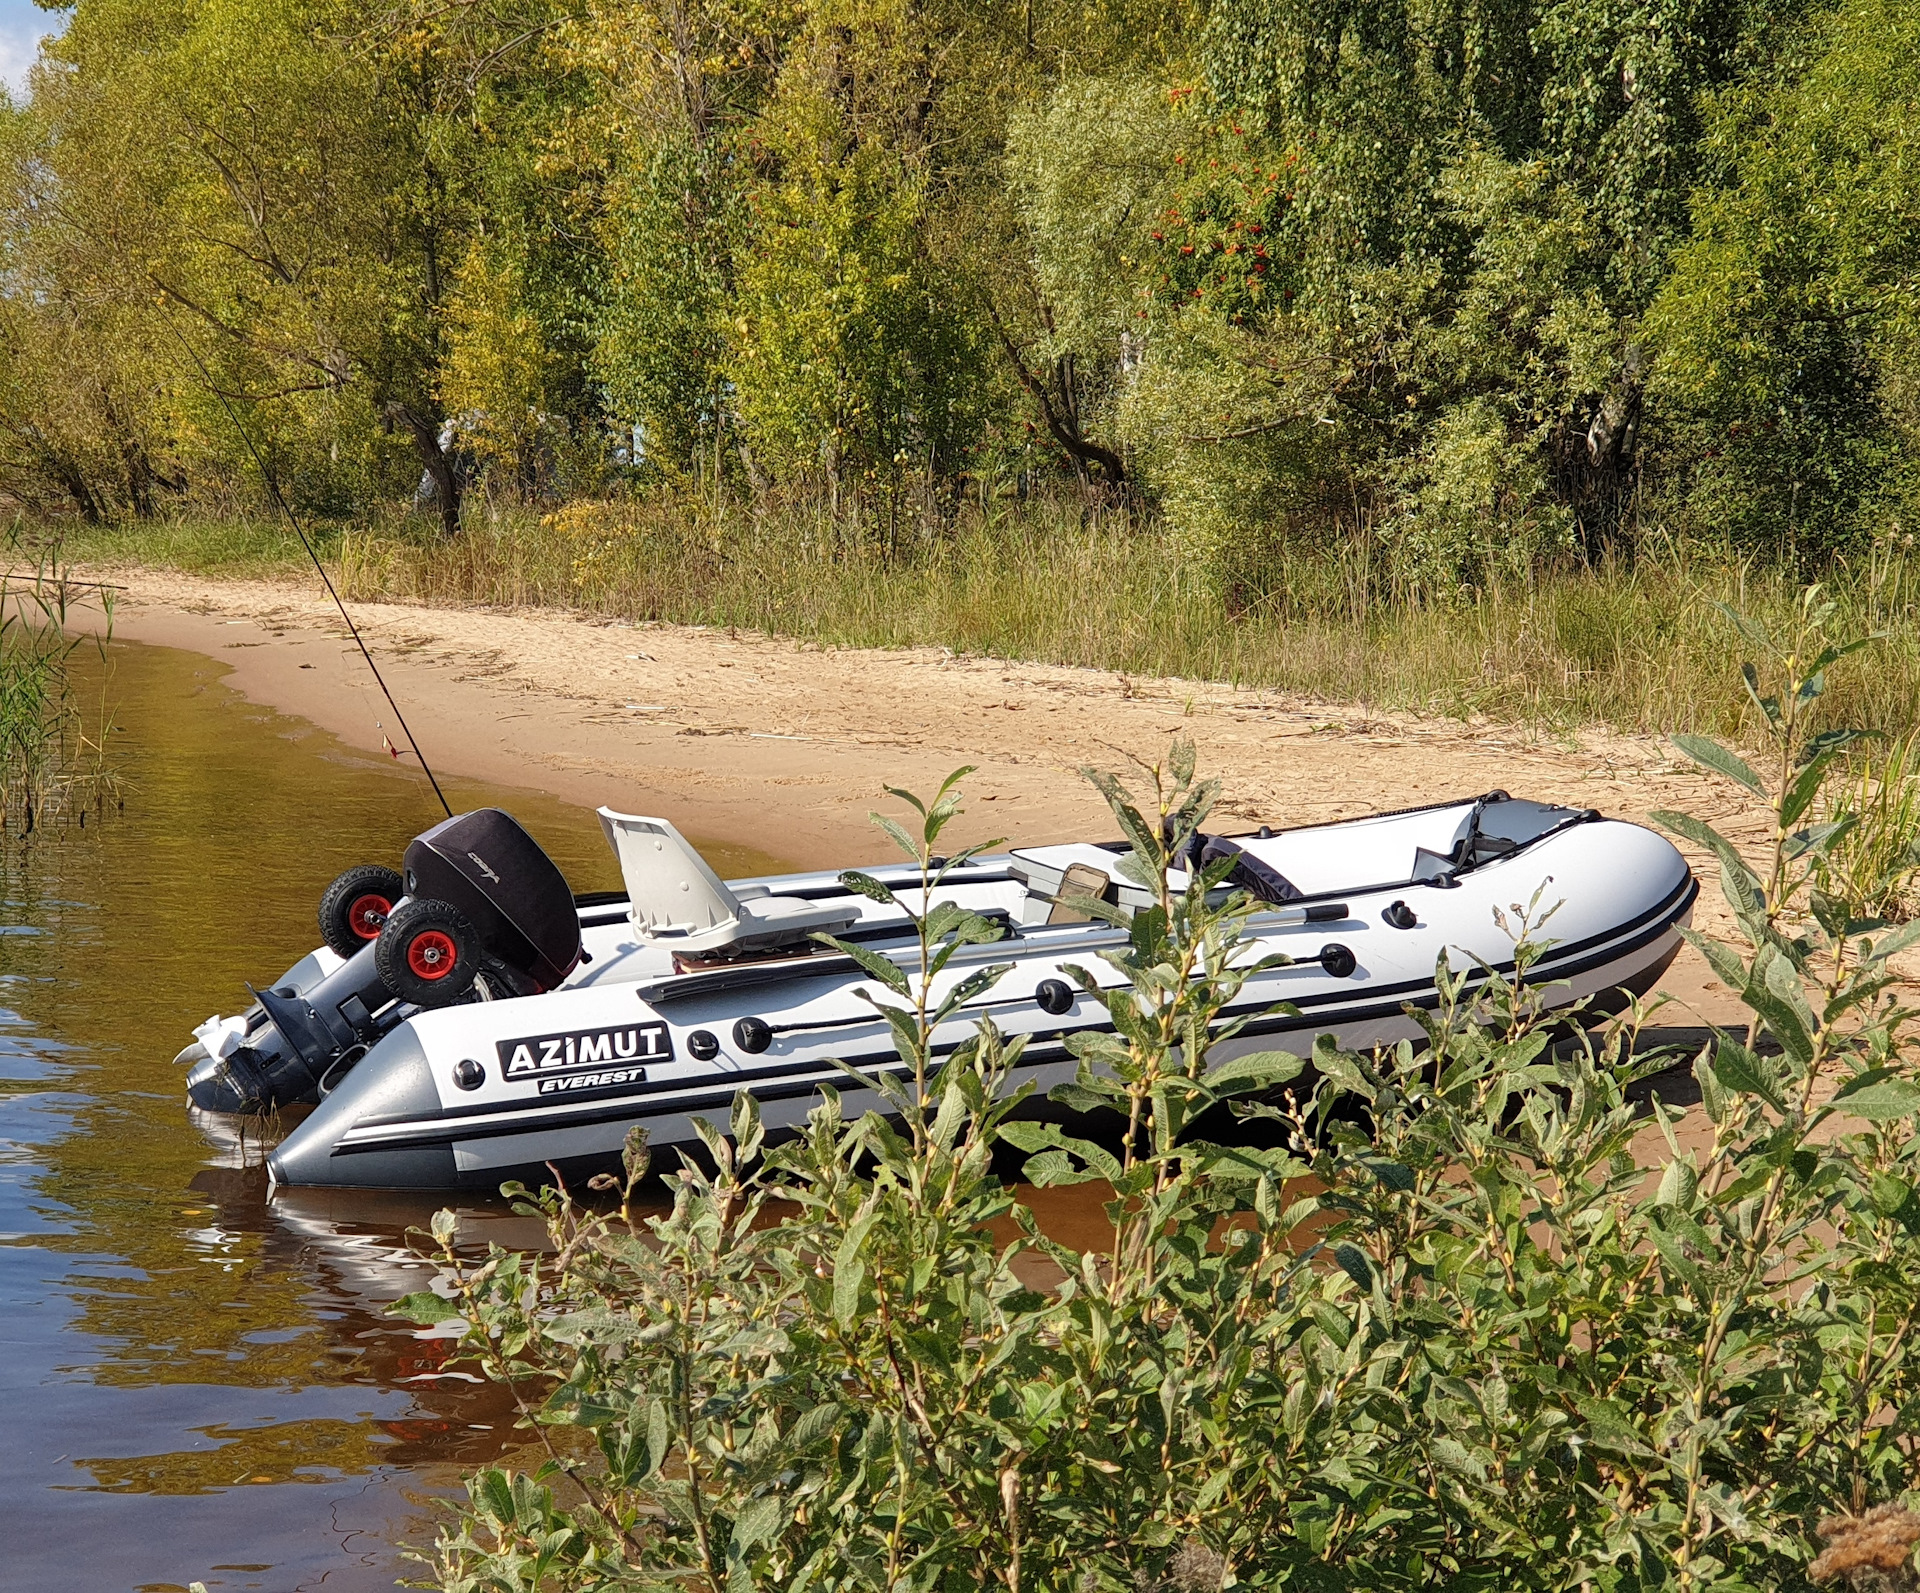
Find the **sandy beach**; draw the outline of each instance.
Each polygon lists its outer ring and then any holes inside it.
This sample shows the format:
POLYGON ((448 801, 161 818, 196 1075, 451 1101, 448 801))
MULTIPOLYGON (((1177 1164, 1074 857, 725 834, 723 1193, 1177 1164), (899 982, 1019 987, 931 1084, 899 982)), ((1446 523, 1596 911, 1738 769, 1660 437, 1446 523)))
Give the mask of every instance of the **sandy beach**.
MULTIPOLYGON (((633 627, 557 612, 355 604, 351 610, 435 769, 543 789, 566 800, 664 813, 688 829, 816 865, 879 854, 865 816, 889 783, 922 790, 959 765, 971 763, 969 832, 1044 842, 1105 824, 1103 806, 1077 770, 1161 755, 1174 735, 1193 737, 1204 769, 1224 779, 1226 816, 1246 823, 1301 824, 1502 788, 1638 819, 1658 807, 1680 807, 1757 840, 1759 818, 1726 783, 1703 776, 1659 739, 1589 731, 1562 737, 1507 726, 1426 719, 1198 681, 1154 679, 921 650, 840 650, 745 633, 649 624, 633 627)), ((147 570, 92 570, 85 575, 116 585, 116 636, 199 652, 229 667, 227 683, 253 701, 305 717, 364 750, 404 742, 378 689, 318 585, 217 581, 147 570)))
MULTIPOLYGON (((1727 783, 1703 776, 1659 739, 1588 731, 1562 737, 1507 726, 1424 719, 1203 682, 1147 678, 922 651, 844 650, 725 630, 611 623, 560 612, 354 604, 352 611, 426 755, 438 771, 543 790, 566 801, 666 815, 686 830, 814 867, 885 858, 890 847, 867 820, 889 784, 926 791, 956 766, 973 765, 961 835, 1036 843, 1113 830, 1102 803, 1077 770, 1159 757, 1176 734, 1194 738, 1203 768, 1225 781, 1223 829, 1307 823, 1502 789, 1637 819, 1666 806, 1706 817, 1746 844, 1762 840, 1762 816, 1727 783)), ((225 683, 259 704, 306 718, 360 749, 406 745, 380 692, 319 584, 212 580, 149 570, 97 569, 77 573, 115 586, 115 636, 198 652, 226 666, 225 683)), ((1694 1015, 1733 1019, 1738 1011, 1688 952, 1666 982, 1694 1015)), ((1726 928, 1716 889, 1707 884, 1696 923, 1726 928)))

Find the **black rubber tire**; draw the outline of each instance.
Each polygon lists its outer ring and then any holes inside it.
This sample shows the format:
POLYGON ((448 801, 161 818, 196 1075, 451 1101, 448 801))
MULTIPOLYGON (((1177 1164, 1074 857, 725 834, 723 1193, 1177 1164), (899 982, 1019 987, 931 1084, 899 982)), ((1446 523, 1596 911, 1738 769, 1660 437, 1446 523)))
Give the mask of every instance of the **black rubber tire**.
POLYGON ((376 939, 387 916, 405 895, 404 879, 399 872, 385 866, 368 864, 350 868, 337 877, 323 892, 319 908, 319 925, 325 945, 344 958, 349 958, 376 939), (384 907, 373 906, 384 901, 384 907))
POLYGON ((450 1007, 467 997, 485 961, 478 936, 468 920, 451 904, 431 898, 410 898, 400 904, 388 918, 376 942, 375 963, 382 980, 397 999, 426 1008, 450 1007))

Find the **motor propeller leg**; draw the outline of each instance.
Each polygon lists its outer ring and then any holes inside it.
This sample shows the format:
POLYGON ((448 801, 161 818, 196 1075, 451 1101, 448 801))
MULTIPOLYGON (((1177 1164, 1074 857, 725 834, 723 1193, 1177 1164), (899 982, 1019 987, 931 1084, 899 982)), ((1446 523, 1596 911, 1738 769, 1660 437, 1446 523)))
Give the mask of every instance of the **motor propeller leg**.
POLYGON ((289 989, 254 992, 270 1023, 225 1058, 210 1058, 194 1067, 188 1078, 188 1093, 194 1104, 207 1111, 253 1113, 318 1100, 322 1081, 349 1051, 367 1046, 395 1022, 397 1007, 376 966, 374 945, 370 943, 302 995, 289 989))

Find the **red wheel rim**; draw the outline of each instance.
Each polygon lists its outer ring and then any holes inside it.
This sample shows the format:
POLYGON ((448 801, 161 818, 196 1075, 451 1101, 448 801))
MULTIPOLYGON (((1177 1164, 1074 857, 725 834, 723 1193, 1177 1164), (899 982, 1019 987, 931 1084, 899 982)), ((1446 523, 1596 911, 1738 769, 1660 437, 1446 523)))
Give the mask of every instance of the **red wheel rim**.
POLYGON ((415 975, 426 980, 439 980, 452 972, 457 958, 457 948, 450 936, 438 930, 428 930, 418 934, 409 942, 406 955, 408 966, 415 975))
POLYGON ((363 940, 375 940, 391 911, 391 901, 383 895, 369 893, 355 899, 349 908, 348 923, 353 933, 363 940))

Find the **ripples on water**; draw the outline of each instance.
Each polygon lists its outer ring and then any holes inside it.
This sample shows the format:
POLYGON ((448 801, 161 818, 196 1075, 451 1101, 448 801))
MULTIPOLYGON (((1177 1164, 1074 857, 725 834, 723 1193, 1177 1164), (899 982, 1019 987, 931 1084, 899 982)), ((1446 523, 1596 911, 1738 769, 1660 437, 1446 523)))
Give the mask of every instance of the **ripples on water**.
MULTIPOLYGON (((109 692, 122 728, 116 751, 129 788, 125 813, 6 849, 0 921, 0 1425, 0 1589, 39 1593, 162 1593, 201 1579, 211 1589, 362 1593, 410 1573, 395 1544, 431 1536, 430 1496, 457 1488, 459 1471, 517 1444, 502 1391, 443 1368, 444 1343, 381 1313, 385 1302, 423 1283, 404 1236, 439 1204, 424 1198, 269 1192, 253 1146, 217 1143, 187 1121, 175 1055, 201 1018, 245 1006, 243 980, 268 981, 314 944, 317 895, 333 874, 356 862, 390 860, 439 813, 418 777, 351 751, 311 726, 252 707, 218 682, 219 667, 194 655, 117 643, 109 692)), ((619 884, 593 814, 535 795, 446 781, 455 809, 500 804, 526 823, 581 891, 619 884)), ((527 1244, 538 1235, 499 1204, 462 1205, 463 1239, 527 1244)), ((774 859, 708 847, 722 874, 767 872, 774 859)))

